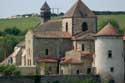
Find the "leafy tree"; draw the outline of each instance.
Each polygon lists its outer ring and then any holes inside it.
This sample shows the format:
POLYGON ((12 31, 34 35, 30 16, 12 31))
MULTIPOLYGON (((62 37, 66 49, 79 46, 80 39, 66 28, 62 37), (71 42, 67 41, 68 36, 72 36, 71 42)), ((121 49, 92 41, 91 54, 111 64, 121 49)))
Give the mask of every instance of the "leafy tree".
POLYGON ((123 31, 120 27, 117 21, 113 19, 108 19, 101 22, 103 23, 100 23, 99 28, 99 30, 100 30, 106 25, 110 22, 119 32, 119 33, 123 34, 123 31))
POLYGON ((21 73, 17 68, 15 65, 11 65, 7 64, 8 65, 0 65, 0 74, 2 74, 4 76, 19 75, 21 75, 21 73))
POLYGON ((3 31, 7 34, 14 35, 20 35, 21 33, 21 31, 15 27, 11 28, 7 28, 3 31))

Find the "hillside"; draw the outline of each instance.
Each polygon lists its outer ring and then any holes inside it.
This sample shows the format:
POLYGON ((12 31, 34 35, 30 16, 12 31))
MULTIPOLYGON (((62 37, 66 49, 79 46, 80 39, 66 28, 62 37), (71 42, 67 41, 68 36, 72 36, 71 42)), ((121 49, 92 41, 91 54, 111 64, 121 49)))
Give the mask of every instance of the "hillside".
MULTIPOLYGON (((24 18, 10 19, 0 19, 0 31, 2 31, 7 28, 11 28, 15 27, 23 31, 27 31, 25 30, 30 29, 36 26, 41 20, 41 18, 39 17, 31 17, 29 18, 24 18)), ((124 30, 125 26, 125 14, 120 14, 118 15, 97 15, 98 19, 98 27, 99 29, 100 23, 102 23, 104 20, 109 19, 113 19, 117 21, 122 29, 124 30)), ((52 19, 57 19, 61 17, 59 17, 52 17, 52 19)))
POLYGON ((0 19, 0 31, 2 31, 7 28, 11 28, 15 27, 23 31, 28 30, 26 29, 32 28, 37 25, 40 21, 40 18, 38 17, 31 17, 29 18, 21 18, 7 19, 0 19))
POLYGON ((119 25, 122 30, 125 30, 125 14, 119 14, 117 15, 98 15, 98 28, 100 28, 100 24, 105 20, 110 19, 112 19, 118 22, 119 25))

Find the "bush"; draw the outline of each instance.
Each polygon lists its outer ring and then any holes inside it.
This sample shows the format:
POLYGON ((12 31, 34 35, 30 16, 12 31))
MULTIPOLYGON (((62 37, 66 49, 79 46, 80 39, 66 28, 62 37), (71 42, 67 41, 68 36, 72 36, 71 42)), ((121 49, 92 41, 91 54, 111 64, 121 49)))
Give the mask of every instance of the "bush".
POLYGON ((18 70, 15 70, 13 73, 13 75, 18 76, 22 75, 20 74, 22 73, 18 70))
POLYGON ((15 65, 11 65, 7 64, 8 65, 0 65, 0 74, 4 76, 9 76, 13 75, 17 76, 21 75, 21 73, 17 68, 15 65))
POLYGON ((13 35, 17 35, 16 36, 21 34, 21 31, 15 27, 13 28, 8 28, 3 31, 7 34, 13 35))

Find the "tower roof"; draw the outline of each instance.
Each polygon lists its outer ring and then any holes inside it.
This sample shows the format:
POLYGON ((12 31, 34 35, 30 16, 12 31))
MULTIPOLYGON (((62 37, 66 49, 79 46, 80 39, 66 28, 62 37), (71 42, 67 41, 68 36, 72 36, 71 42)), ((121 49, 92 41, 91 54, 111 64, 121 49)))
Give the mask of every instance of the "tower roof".
POLYGON ((95 15, 84 3, 80 0, 78 0, 70 9, 64 16, 65 17, 95 17, 95 15))
POLYGON ((47 2, 45 2, 41 8, 41 10, 50 10, 50 8, 47 2))
POLYGON ((115 27, 113 27, 111 23, 108 23, 107 25, 96 34, 96 36, 116 36, 120 35, 118 31, 115 27))

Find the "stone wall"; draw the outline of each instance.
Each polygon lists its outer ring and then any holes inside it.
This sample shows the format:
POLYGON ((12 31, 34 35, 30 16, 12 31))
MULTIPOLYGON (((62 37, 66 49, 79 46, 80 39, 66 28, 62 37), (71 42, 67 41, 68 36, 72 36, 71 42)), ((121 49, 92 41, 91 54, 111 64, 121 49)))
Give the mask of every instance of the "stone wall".
POLYGON ((26 50, 26 66, 30 66, 33 65, 33 34, 32 30, 29 30, 25 36, 25 40, 26 50))
POLYGON ((22 75, 36 75, 36 67, 35 66, 31 67, 19 66, 18 67, 18 68, 21 72, 22 75))
POLYGON ((52 63, 46 62, 39 62, 37 65, 37 71, 39 75, 56 75, 57 74, 58 66, 57 62, 50 62, 52 63))
MULTIPOLYGON (((68 75, 66 76, 17 76, 19 77, 15 76, 8 76, 0 77, 0 83, 68 83, 73 82, 77 80, 83 80, 88 76, 83 75, 68 75)), ((98 76, 89 76, 90 77, 94 80, 97 80, 95 81, 100 82, 100 77, 98 76)))
POLYGON ((82 51, 82 45, 84 45, 84 51, 89 52, 94 52, 95 47, 94 42, 94 40, 87 40, 85 41, 76 41, 76 46, 73 47, 75 47, 77 51, 82 51))
POLYGON ((68 31, 72 36, 72 18, 64 18, 62 21, 62 31, 66 32, 66 22, 68 25, 67 24, 68 31))
POLYGON ((97 22, 96 19, 97 18, 74 18, 73 21, 73 34, 77 34, 81 32, 82 32, 82 24, 83 22, 87 23, 88 27, 88 31, 92 32, 96 32, 97 23, 95 22, 97 22))
POLYGON ((72 41, 69 39, 60 39, 54 38, 56 39, 52 38, 47 39, 45 38, 46 39, 42 38, 44 39, 40 38, 34 38, 33 48, 33 52, 34 58, 37 57, 49 56, 56 57, 60 57, 65 55, 65 52, 72 49, 72 41), (48 55, 45 54, 45 50, 48 49, 48 55))

